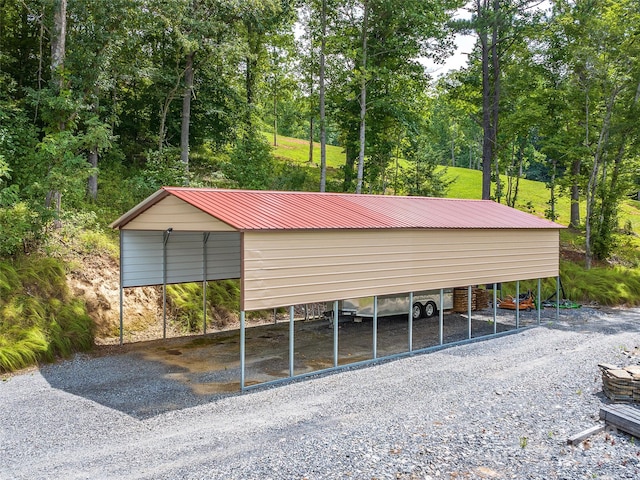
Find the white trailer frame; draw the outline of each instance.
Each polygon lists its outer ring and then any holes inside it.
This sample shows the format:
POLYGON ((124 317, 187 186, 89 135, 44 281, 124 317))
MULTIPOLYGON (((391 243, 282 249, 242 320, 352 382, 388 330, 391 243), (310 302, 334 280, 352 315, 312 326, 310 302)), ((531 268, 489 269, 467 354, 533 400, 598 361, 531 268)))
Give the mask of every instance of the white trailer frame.
MULTIPOLYGON (((440 290, 426 290, 404 295, 386 295, 377 297, 377 312, 374 313, 375 296, 340 300, 338 306, 339 317, 373 318, 377 313, 377 317, 401 315, 405 315, 410 309, 413 320, 435 317, 441 309, 440 290), (409 307, 412 301, 411 310, 409 307)), ((449 310, 453 308, 453 288, 444 289, 442 309, 449 310)), ((330 302, 326 307, 326 315, 333 317, 333 306, 330 302)))

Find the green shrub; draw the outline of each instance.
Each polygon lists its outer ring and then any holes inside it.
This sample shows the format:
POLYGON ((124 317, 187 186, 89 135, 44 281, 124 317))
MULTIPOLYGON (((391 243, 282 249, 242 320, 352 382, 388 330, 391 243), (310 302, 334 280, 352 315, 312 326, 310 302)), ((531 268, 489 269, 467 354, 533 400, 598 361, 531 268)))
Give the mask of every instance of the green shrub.
POLYGON ((74 352, 88 350, 93 346, 94 326, 83 302, 70 296, 67 288, 64 264, 57 259, 31 256, 17 259, 13 261, 0 261, 0 342, 0 371, 11 371, 31 365, 43 360, 51 360, 60 356, 65 357, 74 352))
POLYGON ((37 224, 37 215, 23 202, 19 202, 7 207, 0 206, 0 256, 12 256, 21 252, 25 246, 25 242, 35 237, 36 233, 39 228, 37 224))

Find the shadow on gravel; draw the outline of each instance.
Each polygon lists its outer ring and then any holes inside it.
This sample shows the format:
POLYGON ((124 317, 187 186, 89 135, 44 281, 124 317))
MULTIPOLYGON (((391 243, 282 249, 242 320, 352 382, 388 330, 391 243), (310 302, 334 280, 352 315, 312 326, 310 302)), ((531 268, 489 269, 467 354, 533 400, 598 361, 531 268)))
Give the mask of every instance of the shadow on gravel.
POLYGON ((561 310, 559 320, 545 318, 541 320, 541 325, 547 328, 566 331, 571 331, 587 333, 600 333, 606 335, 613 335, 625 332, 640 332, 640 310, 636 309, 615 309, 582 307, 578 309, 561 310))
MULTIPOLYGON (((91 355, 78 355, 72 360, 42 367, 40 372, 52 387, 87 399, 139 419, 146 419, 163 413, 208 403, 227 396, 240 394, 240 361, 239 330, 233 330, 194 337, 186 337, 129 344, 122 347, 99 347, 91 355)), ((246 333, 246 385, 254 385, 275 380, 286 380, 289 376, 289 322, 249 327, 246 333)), ((559 321, 555 321, 555 311, 542 311, 541 326, 552 329, 609 334, 640 330, 640 310, 600 310, 585 308, 571 311, 562 311, 559 321)), ((325 321, 295 321, 295 375, 312 373, 333 365, 333 328, 325 321)), ((494 325, 492 309, 473 313, 471 322, 462 314, 446 314, 443 323, 442 339, 444 345, 465 341, 488 339, 494 333, 516 332, 515 312, 500 310, 498 320, 494 325)), ((339 366, 372 358, 372 320, 339 322, 339 366)), ((407 351, 408 325, 405 317, 379 319, 377 337, 378 359, 407 351)), ((436 317, 414 321, 412 331, 413 350, 439 348, 439 323, 436 317)), ((536 326, 537 312, 521 312, 519 328, 536 326)))
MULTIPOLYGON (((219 393, 195 393, 188 380, 189 370, 187 368, 147 358, 146 353, 131 352, 123 354, 92 357, 85 355, 78 355, 74 360, 58 364, 41 367, 41 373, 52 387, 79 396, 124 413, 138 419, 146 419, 170 411, 187 408, 210 402, 223 396, 219 393)), ((236 387, 239 391, 239 382, 236 387)))
MULTIPOLYGON (((76 356, 73 360, 43 367, 40 372, 52 387, 84 398, 140 419, 148 418, 170 411, 188 408, 240 393, 240 341, 238 329, 199 336, 176 338, 97 348, 92 354, 76 356)), ((246 334, 245 382, 247 386, 289 378, 289 322, 248 327, 246 334)), ((295 356, 293 366, 296 375, 307 375, 333 366, 333 327, 327 320, 311 321, 295 321, 295 356)), ((360 322, 349 321, 339 322, 338 362, 341 366, 373 359, 372 321, 365 319, 360 322)), ((443 324, 442 341, 447 344, 489 336, 495 330, 500 333, 516 329, 511 311, 508 318, 493 325, 492 316, 479 316, 470 323, 464 315, 446 314, 443 324)), ((406 317, 387 317, 378 321, 377 347, 379 359, 408 351, 408 321, 406 317)), ((439 323, 437 317, 414 321, 412 330, 413 350, 436 347, 439 343, 439 323)))

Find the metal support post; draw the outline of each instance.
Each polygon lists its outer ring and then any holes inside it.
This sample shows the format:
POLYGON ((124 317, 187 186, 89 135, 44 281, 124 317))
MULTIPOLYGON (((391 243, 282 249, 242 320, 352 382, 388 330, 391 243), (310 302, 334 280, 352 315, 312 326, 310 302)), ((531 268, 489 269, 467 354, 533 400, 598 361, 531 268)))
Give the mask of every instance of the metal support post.
POLYGON ((245 312, 244 310, 240 312, 240 383, 241 391, 243 391, 245 387, 245 312))
POLYGON ((167 244, 170 235, 172 231, 171 227, 164 232, 163 237, 163 301, 163 338, 166 339, 167 320, 166 317, 166 301, 167 279, 167 244))
POLYGON ((537 325, 539 326, 541 322, 541 280, 542 279, 538 278, 537 283, 537 293, 536 300, 537 312, 537 325))
POLYGON ((292 377, 294 376, 294 306, 290 306, 290 314, 289 337, 289 376, 292 377))
POLYGON ((338 300, 334 301, 333 316, 334 338, 334 346, 333 344, 334 349, 333 353, 334 361, 334 367, 338 367, 338 316, 339 318, 338 311, 338 300))
POLYGON ((206 231, 203 235, 203 334, 206 334, 207 326, 207 285, 208 269, 207 244, 210 234, 206 231))
POLYGON ((440 299, 439 320, 439 344, 443 346, 443 317, 444 295, 444 289, 440 288, 440 299))
POLYGON ((494 334, 498 333, 497 332, 497 283, 493 283, 493 310, 494 334))
POLYGON ((516 310, 516 329, 519 329, 519 321, 520 311, 519 307, 520 299, 520 283, 518 279, 516 282, 516 300, 515 304, 516 310))
POLYGON ((556 278, 556 319, 555 317, 556 322, 559 321, 560 301, 561 303, 560 294, 560 278, 559 274, 556 278))
POLYGON ((471 321, 472 313, 472 286, 468 286, 468 338, 471 339, 472 337, 472 319, 471 321))
POLYGON ((373 323, 373 359, 377 359, 377 324, 378 306, 377 301, 378 297, 374 295, 374 300, 373 323))
POLYGON ((120 285, 119 298, 120 302, 119 309, 119 341, 121 347, 123 344, 123 316, 124 310, 123 305, 124 301, 123 284, 123 232, 124 231, 120 230, 120 258, 119 262, 120 266, 120 285))
POLYGON ((409 297, 409 303, 408 326, 408 351, 411 352, 413 351, 413 292, 410 292, 409 297))

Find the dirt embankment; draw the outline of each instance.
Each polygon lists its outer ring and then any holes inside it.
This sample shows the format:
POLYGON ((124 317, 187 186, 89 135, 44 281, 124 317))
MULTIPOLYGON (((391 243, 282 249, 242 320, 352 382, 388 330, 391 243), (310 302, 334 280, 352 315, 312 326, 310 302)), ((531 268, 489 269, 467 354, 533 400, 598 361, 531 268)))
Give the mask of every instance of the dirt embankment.
MULTIPOLYGON (((86 302, 88 314, 94 319, 96 327, 96 344, 112 344, 119 341, 119 308, 120 303, 119 276, 119 266, 117 260, 107 255, 90 255, 75 260, 74 265, 67 279, 71 291, 75 296, 83 298, 86 302)), ((162 336, 162 325, 158 320, 162 314, 162 290, 158 287, 143 287, 124 290, 124 329, 127 342, 158 338, 162 336)), ((168 334, 177 335, 173 328, 169 327, 168 334)))

